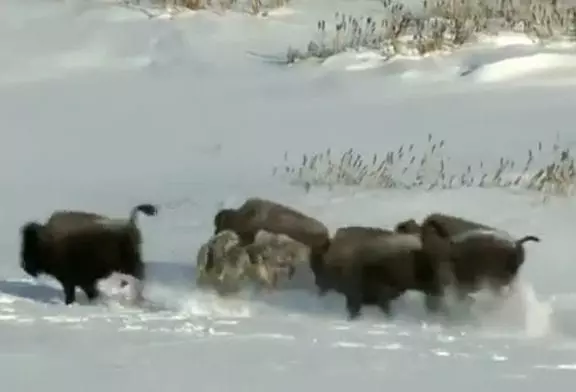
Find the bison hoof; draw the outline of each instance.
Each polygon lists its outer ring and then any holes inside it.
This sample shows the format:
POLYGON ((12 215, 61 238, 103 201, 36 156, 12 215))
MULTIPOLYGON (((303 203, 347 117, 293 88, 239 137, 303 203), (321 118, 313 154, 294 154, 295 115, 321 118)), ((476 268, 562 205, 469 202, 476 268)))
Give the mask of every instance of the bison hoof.
POLYGON ((360 314, 360 312, 349 312, 348 315, 348 321, 353 321, 359 318, 360 314))

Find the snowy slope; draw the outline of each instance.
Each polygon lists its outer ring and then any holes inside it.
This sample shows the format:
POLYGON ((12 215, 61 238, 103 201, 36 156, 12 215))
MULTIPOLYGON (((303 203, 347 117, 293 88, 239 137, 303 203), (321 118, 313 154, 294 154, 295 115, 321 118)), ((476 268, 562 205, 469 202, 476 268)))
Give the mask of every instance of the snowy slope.
POLYGON ((304 0, 270 18, 206 12, 151 19, 139 12, 98 2, 78 1, 3 0, 0 14, 0 103, 2 210, 0 222, 0 378, 6 390, 21 391, 39 387, 46 391, 113 390, 166 391, 286 391, 312 389, 379 391, 428 387, 471 390, 539 390, 552 384, 557 391, 569 388, 576 376, 576 304, 573 281, 576 271, 572 250, 576 204, 572 199, 553 199, 545 205, 535 193, 493 189, 471 189, 422 192, 313 188, 309 194, 271 175, 286 151, 295 156, 332 149, 382 152, 406 143, 425 141, 428 133, 445 140, 454 162, 496 161, 502 156, 521 159, 539 141, 551 144, 556 136, 569 143, 576 140, 572 122, 576 90, 576 53, 570 48, 538 48, 519 38, 488 42, 450 55, 420 60, 400 59, 384 64, 373 56, 339 55, 323 64, 282 67, 246 53, 282 54, 289 45, 305 45, 313 35, 317 18, 331 19, 334 11, 378 10, 377 2, 304 0), (497 309, 485 305, 457 324, 426 320, 419 296, 409 295, 398 303, 398 319, 388 323, 376 309, 366 309, 360 321, 346 322, 342 296, 315 297, 305 275, 299 287, 265 296, 250 295, 226 301, 194 288, 194 258, 198 246, 210 233, 213 213, 222 205, 236 205, 251 194, 272 198, 318 217, 332 229, 349 224, 390 226, 407 217, 421 218, 433 209, 461 214, 499 226, 518 235, 534 234, 543 238, 541 244, 528 244, 522 293, 497 309), (125 215, 133 204, 145 201, 160 203, 161 215, 140 220, 150 277, 146 294, 157 306, 144 309, 128 308, 112 291, 113 281, 104 283, 110 297, 96 304, 63 305, 61 288, 50 279, 31 280, 18 268, 18 227, 28 219, 43 219, 55 208, 81 208, 113 215, 125 215))

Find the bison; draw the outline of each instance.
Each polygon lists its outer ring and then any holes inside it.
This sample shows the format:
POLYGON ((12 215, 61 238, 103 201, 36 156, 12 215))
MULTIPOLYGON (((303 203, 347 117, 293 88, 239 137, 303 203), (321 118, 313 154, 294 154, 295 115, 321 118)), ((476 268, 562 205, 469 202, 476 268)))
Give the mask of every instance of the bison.
POLYGON ((237 233, 241 239, 243 245, 248 245, 254 242, 257 233, 262 230, 275 234, 283 234, 309 247, 310 251, 310 267, 314 272, 321 264, 322 256, 328 248, 330 243, 330 236, 328 228, 321 222, 289 207, 272 201, 259 198, 248 198, 238 209, 222 209, 214 217, 215 234, 225 230, 231 230, 237 233))
POLYGON ((224 230, 213 236, 205 243, 201 245, 197 253, 197 283, 200 287, 209 285, 215 288, 222 295, 239 290, 240 281, 244 279, 246 270, 250 265, 250 259, 248 254, 240 244, 240 239, 236 233, 228 230, 224 230))
POLYGON ((426 308, 433 313, 439 310, 444 282, 442 280, 442 264, 446 257, 447 248, 443 239, 444 232, 438 233, 433 225, 422 230, 422 235, 395 233, 381 229, 372 229, 362 230, 358 227, 341 229, 335 234, 331 245, 324 258, 323 275, 325 287, 331 287, 343 294, 346 298, 346 306, 350 320, 358 318, 363 304, 377 304, 387 316, 391 316, 390 302, 409 290, 416 290, 424 293, 426 297, 426 308))
POLYGON ((477 291, 487 285, 495 294, 502 295, 504 287, 512 287, 525 260, 525 250, 523 244, 530 241, 535 242, 540 242, 540 238, 530 234, 517 240, 504 232, 482 229, 476 229, 454 235, 449 238, 450 256, 451 269, 458 298, 465 299, 469 294, 477 291))
POLYGON ((438 213, 434 213, 426 217, 420 226, 412 219, 399 223, 394 230, 401 233, 418 233, 426 227, 432 225, 436 227, 441 227, 446 234, 446 246, 450 247, 449 258, 449 268, 451 272, 451 284, 456 290, 457 295, 460 300, 469 299, 469 294, 477 291, 486 284, 493 292, 501 294, 504 287, 509 286, 515 281, 518 272, 525 260, 525 252, 523 244, 528 241, 541 242, 537 236, 529 235, 517 240, 505 231, 459 217, 438 213))
MULTIPOLYGON (((89 213, 57 211, 44 225, 37 222, 27 222, 20 229, 21 238, 20 257, 22 269, 29 275, 33 277, 43 274, 51 276, 60 282, 64 290, 65 302, 68 305, 75 302, 75 288, 80 287, 91 301, 99 296, 97 285, 98 280, 105 279, 115 272, 131 276, 141 284, 145 276, 145 267, 141 257, 141 234, 134 220, 138 211, 150 216, 157 215, 157 208, 150 204, 140 204, 133 208, 129 219, 112 219, 89 213)), ((141 288, 137 288, 137 296, 141 299, 141 288)))
POLYGON ((246 280, 258 283, 268 288, 273 288, 275 275, 273 269, 266 265, 264 259, 256 259, 259 244, 255 243, 246 247, 242 246, 240 238, 234 231, 224 230, 213 236, 198 249, 197 256, 197 284, 201 287, 212 286, 221 295, 228 295, 239 291, 246 280))
MULTIPOLYGON (((60 235, 64 235, 71 231, 78 230, 87 226, 85 225, 98 224, 103 220, 107 222, 115 220, 104 215, 91 212, 71 210, 57 210, 52 213, 45 225, 48 228, 55 234, 60 235)), ((139 212, 143 212, 147 215, 151 216, 157 214, 157 207, 150 204, 141 204, 134 207, 129 214, 128 222, 132 224, 136 225, 136 220, 139 212)), ((121 223, 122 224, 126 221, 122 218, 121 223)))
POLYGON ((310 248, 286 235, 271 233, 261 229, 257 234, 253 243, 245 247, 250 256, 252 264, 259 268, 263 268, 269 272, 265 275, 269 277, 268 288, 276 288, 280 277, 283 273, 288 279, 292 279, 296 270, 297 266, 310 261, 310 248))
POLYGON ((411 219, 398 223, 395 228, 395 232, 406 233, 418 233, 423 225, 425 225, 429 222, 433 221, 441 226, 449 235, 453 235, 474 229, 498 230, 494 228, 483 224, 459 217, 441 213, 432 213, 426 217, 420 226, 414 219, 411 219))
POLYGON ((354 226, 346 226, 337 229, 322 260, 313 271, 315 275, 315 281, 318 288, 318 295, 323 296, 329 291, 333 289, 338 290, 338 283, 341 276, 343 266, 352 261, 355 253, 362 242, 380 236, 387 236, 394 233, 389 230, 374 227, 354 226))

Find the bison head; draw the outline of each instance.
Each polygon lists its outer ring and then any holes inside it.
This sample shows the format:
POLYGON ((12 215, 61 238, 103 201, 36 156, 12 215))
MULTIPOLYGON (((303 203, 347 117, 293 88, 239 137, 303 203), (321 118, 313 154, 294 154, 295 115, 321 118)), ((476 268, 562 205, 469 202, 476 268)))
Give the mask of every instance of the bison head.
POLYGON ((411 219, 404 221, 397 224, 395 228, 395 231, 399 233, 413 234, 417 234, 420 232, 421 228, 418 224, 414 219, 411 219))
POLYGON ((217 234, 224 230, 230 229, 234 229, 233 225, 234 223, 234 218, 235 210, 229 209, 222 209, 215 215, 214 220, 214 234, 217 234))
POLYGON ((20 258, 22 269, 29 275, 36 278, 42 270, 43 249, 42 242, 42 232, 44 226, 36 222, 29 222, 21 227, 21 241, 20 258))

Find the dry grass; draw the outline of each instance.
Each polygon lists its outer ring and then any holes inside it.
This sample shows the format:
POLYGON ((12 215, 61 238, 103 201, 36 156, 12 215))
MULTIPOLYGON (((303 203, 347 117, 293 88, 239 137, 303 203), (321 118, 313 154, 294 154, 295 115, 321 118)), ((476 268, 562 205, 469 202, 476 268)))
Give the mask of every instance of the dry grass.
POLYGON ((386 56, 392 56, 398 54, 410 54, 423 55, 427 53, 444 50, 450 50, 477 39, 481 35, 491 35, 503 32, 521 32, 541 41, 559 38, 564 39, 574 39, 576 35, 576 7, 562 3, 562 0, 422 0, 419 9, 410 10, 397 0, 381 0, 383 5, 383 14, 376 17, 357 17, 336 13, 332 32, 324 19, 318 22, 318 38, 310 42, 306 51, 302 52, 289 48, 287 55, 287 63, 314 57, 322 59, 347 50, 369 49, 377 51, 386 56))
MULTIPOLYGON (((151 2, 160 7, 176 11, 191 10, 213 9, 220 10, 233 10, 252 13, 253 14, 264 14, 269 10, 285 6, 290 0, 151 0, 151 2)), ((141 5, 139 0, 123 0, 126 2, 141 5)))
POLYGON ((462 165, 462 160, 451 159, 445 152, 446 144, 444 140, 435 141, 429 134, 425 149, 419 150, 415 144, 403 145, 396 149, 381 154, 363 155, 351 149, 339 155, 333 153, 331 149, 310 155, 304 153, 294 164, 286 153, 283 164, 274 168, 273 174, 288 180, 291 184, 309 189, 315 186, 331 187, 338 186, 353 186, 365 188, 402 189, 454 189, 468 187, 494 187, 517 188, 533 190, 549 195, 573 195, 576 182, 575 157, 569 148, 560 148, 558 142, 546 149, 542 142, 528 151, 524 159, 515 161, 502 156, 496 164, 486 164, 483 160, 475 164, 462 165))

